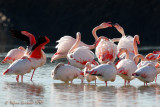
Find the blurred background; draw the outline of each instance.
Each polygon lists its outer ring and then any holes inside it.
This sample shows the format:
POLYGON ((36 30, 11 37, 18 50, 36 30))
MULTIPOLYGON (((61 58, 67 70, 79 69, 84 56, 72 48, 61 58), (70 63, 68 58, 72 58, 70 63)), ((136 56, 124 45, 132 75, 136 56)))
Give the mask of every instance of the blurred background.
MULTIPOLYGON (((91 32, 94 27, 102 23, 102 22, 106 22, 110 21, 113 23, 118 23, 124 28, 126 35, 130 35, 134 36, 136 34, 140 35, 141 44, 140 47, 147 46, 160 46, 160 0, 0 0, 0 52, 7 52, 10 48, 15 47, 21 45, 26 45, 24 43, 12 37, 9 32, 10 29, 25 30, 35 35, 38 40, 38 36, 46 36, 50 38, 51 42, 47 45, 50 49, 49 48, 48 52, 53 52, 54 47, 56 44, 56 40, 65 35, 69 35, 75 37, 76 32, 81 32, 82 36, 82 41, 88 44, 94 44, 94 39, 91 32)), ((114 27, 106 29, 100 30, 96 33, 100 36, 102 35, 110 38, 121 37, 121 35, 114 27)))

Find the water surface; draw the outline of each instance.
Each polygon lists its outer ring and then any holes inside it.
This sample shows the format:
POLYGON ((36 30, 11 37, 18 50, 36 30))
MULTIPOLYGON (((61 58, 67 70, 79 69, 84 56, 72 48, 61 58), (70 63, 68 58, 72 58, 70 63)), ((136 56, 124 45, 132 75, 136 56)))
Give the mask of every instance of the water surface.
MULTIPOLYGON (((46 107, 61 106, 72 107, 76 106, 80 107, 84 106, 85 107, 99 107, 103 106, 124 107, 141 107, 139 106, 159 107, 160 101, 160 76, 158 76, 157 85, 153 82, 153 83, 148 84, 148 86, 143 86, 143 83, 138 80, 139 79, 135 79, 131 82, 130 86, 124 86, 124 82, 118 75, 117 77, 115 81, 116 82, 108 82, 108 86, 106 87, 104 83, 104 82, 97 80, 97 84, 95 85, 92 81, 90 85, 85 80, 83 85, 79 79, 75 79, 72 84, 67 84, 62 82, 58 80, 53 80, 51 77, 51 72, 55 66, 58 62, 62 62, 66 63, 68 62, 64 59, 59 60, 53 63, 50 63, 50 59, 52 55, 53 54, 47 54, 47 58, 48 58, 47 62, 44 66, 37 69, 33 78, 33 82, 30 81, 31 73, 29 74, 24 75, 24 83, 17 83, 16 81, 16 77, 15 75, 5 76, 0 75, 0 85, 1 83, 0 92, 0 106, 17 106, 15 107, 28 106, 33 107, 39 106, 46 107)), ((6 70, 9 65, 5 64, 0 67, 1 74, 6 70)), ((2 60, 6 54, 7 53, 1 53, 0 56, 0 60, 2 60)))

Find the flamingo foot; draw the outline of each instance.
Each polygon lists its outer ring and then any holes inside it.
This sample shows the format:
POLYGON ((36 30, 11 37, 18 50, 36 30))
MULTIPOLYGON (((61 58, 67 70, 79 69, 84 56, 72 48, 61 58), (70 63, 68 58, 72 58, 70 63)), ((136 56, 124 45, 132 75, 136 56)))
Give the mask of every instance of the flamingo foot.
POLYGON ((33 72, 30 80, 32 81, 33 76, 35 71, 35 68, 33 72))
POLYGON ((16 80, 18 83, 19 81, 19 75, 17 75, 16 80))

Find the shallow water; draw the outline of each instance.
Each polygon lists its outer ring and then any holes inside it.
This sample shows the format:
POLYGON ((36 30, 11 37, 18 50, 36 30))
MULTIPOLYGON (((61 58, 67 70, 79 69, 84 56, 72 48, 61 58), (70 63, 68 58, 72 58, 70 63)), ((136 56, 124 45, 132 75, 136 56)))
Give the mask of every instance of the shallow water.
MULTIPOLYGON (((124 86, 124 82, 118 75, 117 77, 115 81, 116 82, 108 82, 108 86, 106 87, 104 83, 104 82, 97 80, 97 84, 95 85, 93 81, 89 86, 86 80, 83 85, 79 79, 75 79, 72 84, 66 84, 58 80, 53 80, 51 77, 51 72, 52 70, 58 62, 62 62, 67 63, 65 59, 62 59, 57 61, 53 63, 50 63, 50 58, 53 54, 47 54, 47 58, 48 58, 47 62, 44 66, 37 69, 33 78, 33 82, 30 81, 31 72, 30 74, 28 74, 24 75, 24 83, 17 83, 15 78, 17 77, 15 75, 5 76, 0 75, 0 82, 1 86, 0 91, 0 106, 14 106, 19 107, 24 106, 28 106, 32 107, 41 106, 49 107, 54 106, 59 107, 57 106, 75 107, 73 106, 83 107, 81 106, 87 107, 94 106, 98 107, 102 106, 125 107, 138 107, 140 106, 159 107, 160 101, 160 76, 158 76, 157 85, 153 82, 154 83, 149 83, 148 86, 143 86, 143 83, 136 79, 132 80, 130 86, 124 86)), ((6 70, 9 65, 7 64, 5 65, 1 65, 0 69, 1 73, 1 74, 6 70)), ((6 54, 7 53, 1 53, 0 56, 0 60, 2 60, 6 54)))

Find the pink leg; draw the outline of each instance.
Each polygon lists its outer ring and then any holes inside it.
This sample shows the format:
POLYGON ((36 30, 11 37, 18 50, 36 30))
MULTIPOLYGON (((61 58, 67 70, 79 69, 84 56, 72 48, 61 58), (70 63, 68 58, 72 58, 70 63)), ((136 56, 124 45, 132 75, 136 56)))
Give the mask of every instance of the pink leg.
POLYGON ((95 86, 96 84, 96 79, 95 81, 95 86))
POLYGON ((81 80, 82 85, 83 84, 83 80, 81 80))
POLYGON ((72 81, 71 79, 71 83, 72 85, 72 81))
POLYGON ((157 76, 156 74, 155 82, 156 84, 157 76))
POLYGON ((21 75, 21 81, 23 84, 23 75, 21 75))
POLYGON ((124 84, 126 87, 126 80, 124 80, 124 84))
POLYGON ((128 80, 128 85, 130 85, 130 80, 128 80))
POLYGON ((144 81, 144 85, 145 87, 145 83, 144 81))
POLYGON ((19 81, 19 75, 17 75, 16 80, 18 83, 19 81))
POLYGON ((33 72, 30 80, 32 81, 33 76, 35 71, 35 68, 33 72))
POLYGON ((106 87, 107 85, 107 81, 105 81, 106 87))
POLYGON ((146 86, 149 86, 147 84, 146 82, 146 86))

